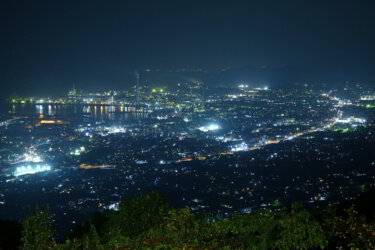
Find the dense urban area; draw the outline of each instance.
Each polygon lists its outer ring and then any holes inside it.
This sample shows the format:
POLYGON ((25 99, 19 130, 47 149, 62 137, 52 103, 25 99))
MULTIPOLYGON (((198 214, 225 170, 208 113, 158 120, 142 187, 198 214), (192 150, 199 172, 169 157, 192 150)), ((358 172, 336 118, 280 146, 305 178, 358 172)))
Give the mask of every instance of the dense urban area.
POLYGON ((48 205, 60 232, 68 232, 97 212, 118 209, 121 200, 136 197, 147 192, 156 190, 166 196, 176 207, 189 207, 192 211, 213 213, 217 218, 225 218, 235 213, 250 213, 263 209, 277 210, 295 201, 302 201, 306 207, 313 209, 321 208, 347 200, 353 200, 361 193, 372 188, 375 184, 374 129, 375 91, 363 85, 351 83, 334 89, 326 89, 307 84, 297 84, 291 89, 253 88, 244 82, 233 88, 207 87, 199 82, 189 83, 180 83, 174 88, 153 88, 137 85, 127 91, 109 91, 102 93, 86 93, 74 87, 66 96, 58 98, 42 97, 12 97, 5 105, 7 111, 1 116, 0 129, 0 157, 1 165, 0 188, 0 219, 21 219, 37 206, 48 205))
POLYGON ((0 250, 116 250, 135 249, 152 250, 238 249, 260 250, 375 249, 375 165, 375 1, 316 1, 170 0, 52 1, 2 0, 0 12, 0 250))

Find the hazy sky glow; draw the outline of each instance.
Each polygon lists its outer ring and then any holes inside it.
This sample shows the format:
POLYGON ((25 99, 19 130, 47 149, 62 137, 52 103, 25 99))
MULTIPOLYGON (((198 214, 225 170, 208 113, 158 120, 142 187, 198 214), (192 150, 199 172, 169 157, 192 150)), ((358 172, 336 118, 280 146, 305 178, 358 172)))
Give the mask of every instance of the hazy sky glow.
POLYGON ((118 87, 131 81, 131 73, 133 68, 168 68, 199 67, 206 68, 237 67, 271 67, 291 69, 297 64, 318 73, 321 69, 346 72, 353 67, 353 75, 361 75, 364 71, 372 79, 375 51, 374 16, 375 8, 371 1, 184 1, 26 1, 9 0, 1 2, 0 15, 0 54, 0 70, 1 94, 7 94, 30 91, 34 94, 37 87, 44 93, 53 85, 55 90, 67 90, 74 82, 78 82, 82 87, 103 85, 118 87))

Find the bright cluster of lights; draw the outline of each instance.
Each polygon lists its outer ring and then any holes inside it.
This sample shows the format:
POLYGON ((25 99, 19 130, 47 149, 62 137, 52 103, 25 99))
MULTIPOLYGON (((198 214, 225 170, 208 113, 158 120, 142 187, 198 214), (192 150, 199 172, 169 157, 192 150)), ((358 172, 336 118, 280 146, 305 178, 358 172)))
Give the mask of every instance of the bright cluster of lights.
MULTIPOLYGON (((239 83, 238 88, 242 89, 246 89, 250 87, 249 86, 248 84, 240 84, 239 83)), ((258 87, 254 89, 256 90, 267 90, 270 88, 267 86, 263 87, 258 87)))
POLYGON ((164 120, 168 119, 168 116, 166 115, 164 116, 157 116, 156 118, 159 120, 164 120))
POLYGON ((162 88, 154 88, 153 90, 152 88, 152 93, 162 93, 166 91, 162 88))
POLYGON ((269 90, 269 88, 270 87, 266 86, 262 88, 257 87, 259 88, 254 88, 257 90, 269 90))
POLYGON ((29 165, 25 166, 17 167, 15 171, 14 172, 14 176, 18 176, 31 174, 35 174, 37 173, 51 170, 51 167, 48 165, 29 165))
POLYGON ((369 95, 365 96, 361 96, 360 99, 360 100, 365 101, 371 101, 375 100, 375 95, 369 95))
POLYGON ((29 162, 38 163, 43 162, 43 161, 40 156, 39 156, 34 153, 25 153, 24 156, 24 160, 25 162, 29 162))
POLYGON ((75 151, 70 152, 71 156, 72 155, 78 156, 82 154, 80 153, 82 153, 85 151, 85 147, 80 147, 80 148, 75 150, 75 151))
POLYGON ((216 130, 220 129, 220 126, 216 124, 209 124, 211 125, 199 127, 198 129, 203 132, 215 131, 216 130))
POLYGON ((106 209, 116 211, 120 210, 119 209, 119 204, 121 203, 118 202, 116 203, 111 204, 107 206, 106 205, 106 209))
POLYGON ((102 136, 106 136, 111 134, 126 133, 127 131, 128 130, 124 127, 118 126, 98 126, 100 127, 92 128, 80 128, 75 131, 77 131, 83 133, 84 133, 85 136, 92 137, 93 135, 93 134, 97 133, 102 136))
POLYGON ((335 106, 340 107, 342 107, 348 105, 352 105, 352 102, 349 100, 343 100, 339 99, 337 105, 335 106))
POLYGON ((214 138, 218 141, 228 142, 235 141, 239 141, 242 139, 235 138, 230 136, 228 137, 221 136, 217 136, 214 138))
POLYGON ((244 88, 248 88, 248 84, 242 84, 238 85, 238 87, 239 88, 243 89, 244 88))
POLYGON ((122 133, 126 133, 126 128, 122 127, 118 127, 117 126, 113 127, 109 127, 107 128, 108 134, 113 134, 122 133))
POLYGON ((338 118, 335 119, 335 122, 338 123, 352 123, 350 124, 356 123, 360 123, 362 124, 366 122, 366 120, 362 118, 357 118, 352 116, 352 117, 342 119, 338 118))
POLYGON ((234 99, 245 96, 245 94, 228 94, 227 96, 230 98, 234 99))
POLYGON ((248 150, 248 145, 246 143, 242 142, 241 144, 236 145, 233 147, 231 149, 232 152, 235 152, 248 150))

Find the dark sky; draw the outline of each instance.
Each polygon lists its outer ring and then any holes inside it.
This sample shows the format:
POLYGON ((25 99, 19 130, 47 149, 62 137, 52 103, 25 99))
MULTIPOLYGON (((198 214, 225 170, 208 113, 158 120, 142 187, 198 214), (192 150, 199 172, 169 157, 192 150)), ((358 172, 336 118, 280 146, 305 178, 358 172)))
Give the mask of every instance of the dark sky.
POLYGON ((140 0, 128 1, 102 0, 75 1, 59 0, 37 1, 2 0, 0 4, 0 89, 2 96, 17 93, 44 94, 49 93, 54 94, 69 90, 74 82, 82 88, 109 87, 118 87, 130 85, 132 70, 136 68, 175 68, 194 67, 210 68, 233 67, 273 67, 278 68, 315 67, 314 72, 319 72, 320 67, 342 67, 345 72, 352 67, 366 69, 371 75, 374 67, 375 46, 375 4, 370 1, 359 0, 347 1, 302 1, 245 1, 235 0, 227 1, 213 0, 188 1, 180 0, 170 1, 156 0, 144 1, 140 0))

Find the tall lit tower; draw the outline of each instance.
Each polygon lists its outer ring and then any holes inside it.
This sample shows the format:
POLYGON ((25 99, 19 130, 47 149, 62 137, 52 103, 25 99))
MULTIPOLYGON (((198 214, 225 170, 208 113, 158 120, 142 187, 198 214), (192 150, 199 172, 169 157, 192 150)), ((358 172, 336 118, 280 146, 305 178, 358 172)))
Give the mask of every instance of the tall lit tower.
POLYGON ((139 102, 140 102, 140 93, 139 78, 140 78, 139 73, 138 71, 135 71, 136 81, 136 101, 139 102))
POLYGON ((69 91, 68 95, 75 96, 77 93, 77 91, 75 87, 75 82, 73 82, 73 89, 69 91))

